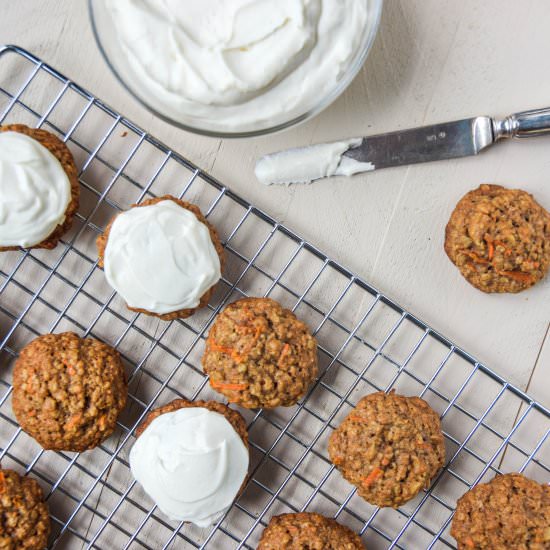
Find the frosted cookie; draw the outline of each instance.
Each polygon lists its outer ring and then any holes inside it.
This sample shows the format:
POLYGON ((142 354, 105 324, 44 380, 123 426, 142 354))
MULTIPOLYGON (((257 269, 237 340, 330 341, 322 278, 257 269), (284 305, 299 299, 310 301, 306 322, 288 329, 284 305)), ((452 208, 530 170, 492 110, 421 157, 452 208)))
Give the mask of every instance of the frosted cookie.
POLYGON ((218 521, 229 508, 242 489, 246 480, 249 462, 248 438, 245 421, 239 413, 220 403, 200 401, 192 402, 182 399, 178 399, 151 412, 136 431, 137 439, 131 450, 129 460, 132 473, 161 511, 173 520, 191 522, 201 527, 206 527, 218 521))
POLYGON ((29 128, 23 124, 0 126, 0 251, 15 250, 22 248, 54 248, 63 234, 70 228, 79 203, 79 188, 77 171, 72 154, 66 145, 54 135, 44 130, 29 128))
POLYGON ((125 300, 129 309, 168 320, 188 317, 198 309, 206 306, 213 292, 213 288, 220 278, 223 265, 223 249, 215 230, 204 217, 198 207, 166 194, 166 196, 147 200, 116 216, 97 240, 100 267, 104 268, 107 281, 125 300))

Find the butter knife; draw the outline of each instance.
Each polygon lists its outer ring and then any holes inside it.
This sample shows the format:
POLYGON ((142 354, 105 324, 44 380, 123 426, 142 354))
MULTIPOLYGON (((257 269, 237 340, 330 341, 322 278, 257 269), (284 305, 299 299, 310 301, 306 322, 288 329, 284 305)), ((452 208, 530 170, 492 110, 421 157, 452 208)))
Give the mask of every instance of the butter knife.
POLYGON ((288 150, 261 157, 256 166, 256 176, 264 184, 304 183, 335 175, 351 175, 361 172, 391 167, 476 155, 491 145, 505 138, 525 138, 550 134, 550 107, 517 113, 501 119, 482 116, 383 134, 288 150))

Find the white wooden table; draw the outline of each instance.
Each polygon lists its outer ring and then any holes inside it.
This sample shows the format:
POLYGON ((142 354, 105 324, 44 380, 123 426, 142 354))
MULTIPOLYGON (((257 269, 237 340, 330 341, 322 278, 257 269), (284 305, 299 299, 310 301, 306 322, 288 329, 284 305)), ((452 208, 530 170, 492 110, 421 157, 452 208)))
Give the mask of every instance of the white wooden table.
POLYGON ((502 144, 478 157, 389 170, 327 181, 309 186, 263 187, 254 180, 253 167, 258 156, 283 148, 405 128, 480 114, 505 115, 515 111, 550 105, 550 78, 548 71, 550 4, 545 0, 518 1, 514 0, 386 0, 380 31, 365 67, 343 96, 313 121, 275 136, 242 140, 221 140, 197 136, 172 127, 155 118, 133 100, 110 73, 93 39, 85 0, 0 0, 0 43, 13 43, 28 49, 239 193, 380 289, 548 407, 550 402, 550 277, 532 289, 517 295, 485 295, 467 284, 443 252, 444 227, 455 204, 465 192, 487 181, 531 191, 542 205, 550 209, 550 138, 502 144))

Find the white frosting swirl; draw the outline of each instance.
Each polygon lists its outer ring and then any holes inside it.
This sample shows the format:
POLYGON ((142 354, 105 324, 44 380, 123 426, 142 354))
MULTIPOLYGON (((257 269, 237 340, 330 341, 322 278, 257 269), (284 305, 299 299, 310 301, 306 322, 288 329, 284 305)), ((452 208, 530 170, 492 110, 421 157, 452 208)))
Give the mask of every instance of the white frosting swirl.
POLYGON ((171 200, 164 200, 155 204, 133 208, 118 215, 111 227, 104 255, 104 270, 108 282, 125 300, 129 306, 160 314, 197 307, 203 294, 221 278, 220 261, 207 227, 191 212, 171 200))
POLYGON ((199 407, 190 407, 163 414, 154 419, 137 440, 131 450, 129 459, 132 474, 156 503, 160 510, 173 520, 191 522, 201 527, 206 527, 216 522, 231 506, 247 474, 249 462, 249 452, 242 440, 228 420, 221 414, 199 407))
POLYGON ((186 123, 204 126, 211 130, 232 131, 249 131, 281 123, 303 114, 337 86, 343 75, 356 58, 366 32, 368 17, 367 0, 103 0, 114 26, 113 36, 119 51, 121 74, 132 81, 132 86, 144 99, 161 113, 186 123))
POLYGON ((0 132, 0 246, 9 246, 30 247, 40 243, 48 238, 59 224, 64 223, 66 210, 71 200, 71 185, 68 177, 60 162, 50 151, 36 140, 22 133, 11 131, 0 132))

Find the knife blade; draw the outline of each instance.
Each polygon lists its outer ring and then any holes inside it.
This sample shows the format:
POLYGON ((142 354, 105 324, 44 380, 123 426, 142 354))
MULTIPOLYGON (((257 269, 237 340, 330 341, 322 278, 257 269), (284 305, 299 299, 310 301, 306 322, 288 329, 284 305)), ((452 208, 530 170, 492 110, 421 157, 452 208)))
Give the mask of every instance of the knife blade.
POLYGON ((345 151, 342 155, 358 162, 371 163, 377 169, 476 155, 494 142, 492 119, 484 116, 422 127, 363 138, 360 144, 345 151))
POLYGON ((366 137, 287 150, 262 157, 256 165, 256 177, 263 183, 304 183, 335 175, 352 175, 356 173, 386 168, 476 155, 499 140, 506 138, 520 138, 550 134, 550 108, 519 112, 502 119, 481 116, 366 137))

